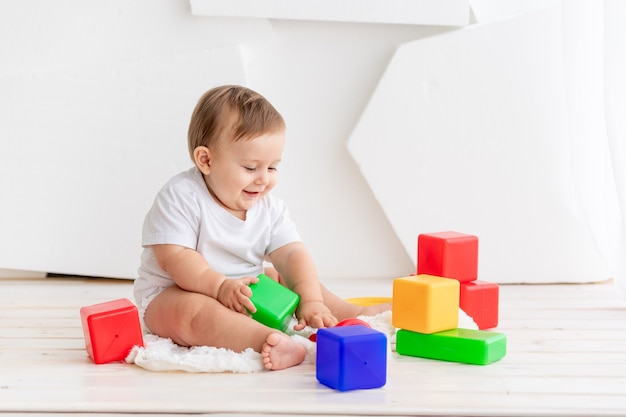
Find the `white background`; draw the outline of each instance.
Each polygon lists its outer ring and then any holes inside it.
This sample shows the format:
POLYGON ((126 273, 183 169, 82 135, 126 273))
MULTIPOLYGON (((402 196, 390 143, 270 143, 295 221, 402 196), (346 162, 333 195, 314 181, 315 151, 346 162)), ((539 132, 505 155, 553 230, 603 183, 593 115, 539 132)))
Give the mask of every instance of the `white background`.
MULTIPOLYGON (((557 67, 545 67, 545 74, 563 73, 562 95, 543 96, 536 88, 518 87, 524 109, 557 98, 562 106, 550 123, 565 134, 560 139, 575 169, 566 185, 584 232, 578 235, 580 247, 591 247, 588 258, 573 251, 571 265, 563 265, 560 274, 536 275, 534 281, 600 280, 624 273, 624 96, 624 85, 617 74, 624 74, 624 34, 618 16, 625 14, 618 2, 574 2, 472 1, 473 19, 466 28, 452 27, 193 16, 186 1, 53 2, 8 0, 0 3, 0 243, 0 267, 5 269, 133 278, 138 263, 141 222, 156 191, 166 179, 189 166, 185 143, 188 118, 198 97, 211 86, 226 83, 243 83, 267 96, 285 116, 288 126, 288 144, 276 193, 287 200, 302 235, 312 251, 322 277, 393 277, 413 273, 415 256, 401 236, 464 226, 460 232, 474 232, 466 223, 457 223, 463 212, 444 212, 437 222, 398 234, 395 219, 350 155, 347 144, 367 108, 398 47, 426 41, 439 56, 431 71, 449 72, 463 50, 442 47, 455 35, 461 40, 479 25, 500 25, 505 29, 492 35, 519 39, 519 31, 533 31, 535 9, 555 5, 554 33, 544 27, 542 35, 550 42, 562 42, 557 67), (579 265, 592 272, 581 276, 570 272, 579 265), (517 32, 505 23, 514 18, 517 32)), ((522 67, 501 74, 465 109, 470 120, 490 92, 512 77, 534 87, 546 81, 541 72, 525 78, 522 67)), ((550 230, 563 213, 551 211, 532 218, 534 229, 550 230)), ((507 274, 489 252, 479 260, 494 279, 507 274)), ((469 50, 463 58, 477 72, 492 59, 485 44, 487 60, 469 50)), ((399 182, 387 185, 399 193, 419 193, 399 182)), ((500 106, 492 118, 510 120, 507 106, 500 106)), ((474 87, 458 85, 460 98, 474 87)), ((541 158, 527 161, 530 167, 544 164, 541 158)), ((442 117, 447 110, 444 106, 432 115, 442 117)), ((381 119, 378 128, 392 134, 381 119)), ((478 236, 488 246, 489 234, 478 236)), ((381 137, 379 146, 384 147, 389 138, 381 137)), ((522 54, 533 58, 533 49, 522 54)), ((555 269, 544 256, 545 266, 555 269)), ((546 134, 538 124, 538 135, 546 134)))

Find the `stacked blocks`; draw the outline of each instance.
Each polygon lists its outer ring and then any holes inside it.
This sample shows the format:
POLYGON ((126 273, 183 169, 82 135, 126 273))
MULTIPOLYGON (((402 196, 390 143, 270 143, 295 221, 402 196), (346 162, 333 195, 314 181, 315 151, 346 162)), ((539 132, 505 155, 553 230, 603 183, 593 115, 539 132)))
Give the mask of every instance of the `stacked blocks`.
POLYGON ((80 314, 87 352, 94 362, 98 364, 124 360, 134 346, 143 346, 143 338, 137 308, 127 299, 119 299, 81 308, 80 314))
POLYGON ((287 330, 300 299, 299 295, 264 274, 258 275, 259 282, 250 285, 252 292, 251 300, 257 309, 255 313, 251 314, 252 318, 269 327, 283 331, 287 330))
POLYGON ((399 328, 396 340, 396 350, 398 354, 473 364, 485 365, 500 359, 506 354, 506 338, 504 334, 482 331, 497 325, 498 303, 498 285, 477 280, 478 250, 478 239, 474 236, 453 232, 423 234, 418 237, 418 261, 417 274, 409 277, 398 278, 394 281, 392 311, 392 324, 399 328), (459 306, 478 324, 479 330, 461 329, 457 328, 459 306))
POLYGON ((423 234, 418 235, 417 274, 428 274, 458 280, 460 284, 460 308, 473 319, 481 330, 498 327, 498 307, 499 289, 497 284, 477 280, 478 274, 478 238, 475 236, 451 231, 423 234))
POLYGON ((378 388, 386 385, 387 347, 387 339, 385 334, 362 325, 348 325, 343 327, 323 328, 317 331, 317 343, 316 378, 322 384, 341 391, 360 389, 378 388))

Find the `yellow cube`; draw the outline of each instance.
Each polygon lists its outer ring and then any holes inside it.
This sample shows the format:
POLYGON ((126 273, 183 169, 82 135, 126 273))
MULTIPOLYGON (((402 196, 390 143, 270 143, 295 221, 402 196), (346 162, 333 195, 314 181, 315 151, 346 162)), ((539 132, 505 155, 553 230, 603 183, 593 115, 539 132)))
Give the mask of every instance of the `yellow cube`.
POLYGON ((393 283, 392 318, 392 323, 394 327, 416 332, 427 334, 458 328, 458 317, 460 286, 459 280, 421 274, 414 276, 396 278, 393 283))

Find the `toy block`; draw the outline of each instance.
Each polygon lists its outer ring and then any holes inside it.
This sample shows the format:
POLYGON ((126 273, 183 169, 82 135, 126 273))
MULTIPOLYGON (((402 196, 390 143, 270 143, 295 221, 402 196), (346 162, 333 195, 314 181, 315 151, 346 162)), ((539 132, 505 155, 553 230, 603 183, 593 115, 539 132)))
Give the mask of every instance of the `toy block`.
POLYGON ((463 329, 458 328, 432 334, 423 334, 400 329, 396 335, 396 350, 398 354, 448 361, 471 364, 484 365, 494 362, 504 357, 506 353, 506 336, 500 333, 477 330, 463 329))
POLYGON ((498 284, 476 280, 460 284, 460 308, 474 320, 480 330, 488 329, 497 327, 498 323, 499 289, 498 284))
POLYGON ((252 318, 269 327, 283 331, 287 330, 300 299, 299 295, 264 274, 260 274, 258 282, 250 285, 252 292, 251 300, 257 309, 255 313, 251 314, 252 318))
POLYGON ((340 321, 334 326, 336 327, 351 326, 355 325, 359 325, 371 328, 371 326, 366 322, 360 319, 356 318, 348 318, 340 321))
POLYGON ((87 352, 94 362, 98 364, 124 360, 134 346, 143 346, 142 332, 137 309, 128 299, 119 299, 80 308, 80 313, 87 352))
MULTIPOLYGON (((366 322, 357 318, 348 318, 338 322, 335 326, 336 327, 359 325, 371 328, 371 326, 366 322)), ((316 342, 317 338, 317 335, 318 334, 314 333, 309 336, 309 340, 316 342)))
POLYGON ((477 279, 478 264, 478 238, 475 236, 450 231, 444 232, 422 234, 418 235, 417 274, 426 274, 449 278, 453 278, 461 282, 465 282, 472 281, 477 279))
POLYGON ((459 284, 457 280, 422 274, 413 276, 397 278, 393 281, 392 326, 422 333, 433 333, 458 327, 459 301, 459 284))
POLYGON ((322 384, 341 391, 360 389, 378 388, 386 385, 387 355, 388 346, 385 334, 376 330, 360 325, 350 325, 348 326, 319 329, 317 333, 316 370, 316 378, 322 384))

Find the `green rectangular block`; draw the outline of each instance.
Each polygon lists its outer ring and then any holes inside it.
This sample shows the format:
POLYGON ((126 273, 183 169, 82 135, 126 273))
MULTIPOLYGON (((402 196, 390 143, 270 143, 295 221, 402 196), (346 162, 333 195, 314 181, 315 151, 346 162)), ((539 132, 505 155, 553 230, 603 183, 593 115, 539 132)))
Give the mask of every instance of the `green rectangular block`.
POLYGON ((398 330, 396 337, 396 350, 399 354, 439 360, 481 365, 485 365, 496 361, 504 357, 506 353, 506 337, 503 333, 458 328, 430 334, 423 334, 402 329, 398 330))
POLYGON ((252 318, 269 327, 283 331, 287 330, 294 313, 299 303, 300 299, 299 295, 264 274, 260 274, 258 282, 250 285, 252 292, 251 300, 257 309, 255 313, 251 314, 252 318))

